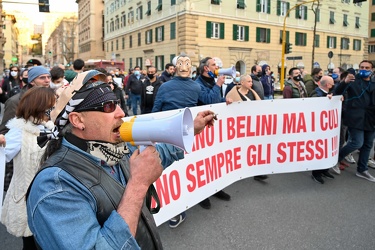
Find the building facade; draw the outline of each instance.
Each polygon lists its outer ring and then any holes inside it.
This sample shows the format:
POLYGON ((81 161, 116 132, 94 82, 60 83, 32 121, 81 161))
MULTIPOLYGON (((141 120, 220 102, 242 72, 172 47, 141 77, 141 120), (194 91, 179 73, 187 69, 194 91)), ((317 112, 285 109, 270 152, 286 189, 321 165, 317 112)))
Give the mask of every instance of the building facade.
POLYGON ((19 61, 19 47, 18 38, 19 32, 17 27, 16 26, 16 21, 17 23, 15 16, 11 14, 5 14, 5 18, 3 26, 3 33, 7 40, 3 47, 4 53, 4 58, 3 56, 5 67, 9 68, 11 64, 12 65, 18 65, 19 61))
POLYGON ((55 66, 59 64, 67 65, 72 63, 78 56, 78 36, 77 38, 78 30, 78 19, 76 15, 71 17, 66 17, 62 18, 57 26, 51 34, 47 41, 45 48, 45 61, 48 66, 55 66))
POLYGON ((372 61, 374 64, 375 66, 375 0, 368 0, 370 1, 369 5, 369 30, 368 37, 369 35, 368 46, 368 60, 372 61))
POLYGON ((139 65, 143 67, 152 64, 157 66, 158 70, 163 70, 165 64, 172 61, 175 56, 183 52, 190 56, 194 65, 198 66, 199 60, 207 56, 220 58, 224 69, 233 65, 243 74, 249 73, 252 65, 268 63, 275 72, 281 66, 281 39, 284 21, 286 29, 286 41, 292 44, 292 53, 287 55, 286 69, 296 65, 303 66, 309 71, 314 64, 326 70, 333 67, 341 65, 345 68, 358 67, 358 63, 367 55, 368 21, 368 1, 356 4, 349 0, 320 0, 318 6, 317 1, 291 9, 304 1, 238 0, 229 1, 211 0, 194 1, 190 0, 104 0, 104 25, 105 33, 104 46, 106 59, 124 60, 127 69, 139 65), (331 50, 333 58, 327 57, 331 50), (314 57, 312 53, 313 45, 315 50, 314 57), (315 38, 313 31, 316 23, 315 38), (291 10, 286 18, 287 10, 291 10))
POLYGON ((78 57, 86 61, 90 59, 105 59, 103 38, 104 40, 103 21, 103 0, 77 0, 78 8, 78 40, 79 46, 78 53, 78 57))

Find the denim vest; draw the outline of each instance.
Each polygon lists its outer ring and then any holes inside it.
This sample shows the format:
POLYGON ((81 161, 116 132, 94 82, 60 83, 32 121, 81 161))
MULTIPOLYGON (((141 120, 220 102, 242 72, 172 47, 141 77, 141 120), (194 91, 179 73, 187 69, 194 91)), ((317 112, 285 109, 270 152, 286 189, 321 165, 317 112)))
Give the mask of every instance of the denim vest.
MULTIPOLYGON (((44 164, 41 168, 38 173, 44 169, 53 166, 57 166, 70 174, 89 190, 96 199, 97 213, 97 218, 100 225, 103 225, 113 210, 116 210, 123 194, 125 189, 125 187, 115 180, 105 171, 101 167, 85 156, 62 145, 44 164)), ((141 249, 162 249, 161 241, 152 215, 144 202, 139 220, 135 238, 141 249)), ((129 165, 128 158, 124 157, 120 162, 121 169, 125 176, 126 180, 129 178, 129 165)))

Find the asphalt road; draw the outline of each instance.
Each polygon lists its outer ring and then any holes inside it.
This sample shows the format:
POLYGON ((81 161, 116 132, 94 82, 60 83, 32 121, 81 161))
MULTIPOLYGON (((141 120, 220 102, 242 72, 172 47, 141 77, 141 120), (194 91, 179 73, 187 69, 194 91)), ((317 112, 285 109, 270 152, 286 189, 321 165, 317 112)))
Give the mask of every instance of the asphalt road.
MULTIPOLYGON (((311 178, 309 172, 273 175, 264 182, 258 182, 251 178, 240 181, 225 189, 233 197, 228 203, 211 197, 212 208, 206 211, 198 205, 187 211, 187 220, 177 228, 171 230, 165 222, 159 227, 162 240, 165 249, 211 249, 215 250, 228 249, 370 249, 375 249, 375 196, 374 192, 375 184, 355 176, 355 165, 352 165, 333 180, 326 180, 324 185, 314 182, 311 178)), ((0 229, 1 250, 22 249, 22 240, 9 235, 1 224, 0 229)), ((371 174, 375 175, 375 170, 370 169, 371 174)))

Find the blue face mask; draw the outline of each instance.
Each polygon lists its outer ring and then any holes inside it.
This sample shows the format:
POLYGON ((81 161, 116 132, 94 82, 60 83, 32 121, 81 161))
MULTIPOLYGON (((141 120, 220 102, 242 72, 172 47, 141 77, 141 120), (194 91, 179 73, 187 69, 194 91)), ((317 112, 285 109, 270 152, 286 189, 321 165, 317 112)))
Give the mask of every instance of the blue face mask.
POLYGON ((236 77, 235 80, 238 84, 240 81, 240 77, 236 77))
POLYGON ((339 77, 338 74, 334 73, 330 76, 334 79, 332 80, 335 80, 339 77))
POLYGON ((215 78, 215 74, 213 72, 209 71, 208 70, 208 74, 211 78, 215 78))
POLYGON ((138 76, 139 74, 140 76, 140 71, 134 71, 134 75, 138 76))
POLYGON ((371 75, 372 71, 370 70, 359 70, 359 76, 362 78, 367 78, 371 75))

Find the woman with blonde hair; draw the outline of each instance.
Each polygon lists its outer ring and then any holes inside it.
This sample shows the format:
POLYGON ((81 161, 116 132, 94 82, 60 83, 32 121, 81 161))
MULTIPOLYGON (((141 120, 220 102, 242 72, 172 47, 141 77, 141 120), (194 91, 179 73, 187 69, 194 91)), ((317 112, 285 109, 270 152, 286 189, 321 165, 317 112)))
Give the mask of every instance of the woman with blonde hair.
POLYGON ((226 98, 230 99, 234 102, 240 101, 244 101, 261 100, 259 96, 252 88, 252 80, 251 76, 247 75, 242 75, 240 78, 240 85, 238 85, 232 88, 228 93, 226 97, 226 98))
POLYGON ((26 194, 30 184, 38 170, 40 160, 45 148, 41 148, 37 142, 37 138, 41 133, 43 134, 53 129, 54 125, 50 120, 49 114, 55 105, 56 99, 54 90, 49 88, 34 86, 23 95, 17 107, 16 113, 16 117, 9 121, 6 126, 11 130, 5 135, 5 141, 0 141, 3 146, 6 142, 5 151, 6 162, 8 162, 13 159, 14 165, 14 170, 10 185, 5 197, 2 210, 1 221, 5 226, 10 234, 23 239, 23 249, 37 249, 31 232, 28 226, 26 206, 26 194))

